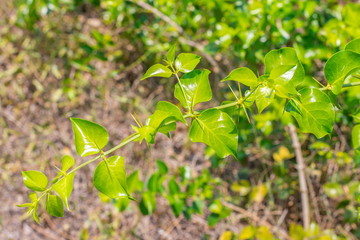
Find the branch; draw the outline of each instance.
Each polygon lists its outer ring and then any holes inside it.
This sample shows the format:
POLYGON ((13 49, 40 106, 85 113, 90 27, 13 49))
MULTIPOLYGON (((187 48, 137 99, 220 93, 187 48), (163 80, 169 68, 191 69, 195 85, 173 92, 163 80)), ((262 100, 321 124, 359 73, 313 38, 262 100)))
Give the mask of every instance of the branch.
POLYGON ((291 239, 285 230, 284 230, 278 226, 270 224, 269 222, 261 218, 255 214, 244 209, 234 205, 225 201, 222 201, 222 204, 226 207, 243 215, 250 219, 251 219, 251 221, 255 222, 268 228, 275 233, 275 234, 284 239, 289 240, 291 239))
POLYGON ((296 130, 295 126, 291 124, 290 124, 288 129, 291 137, 293 147, 295 151, 295 155, 297 163, 298 176, 299 180, 301 196, 302 211, 303 225, 304 229, 308 229, 310 224, 310 210, 309 203, 308 190, 306 182, 306 176, 305 169, 306 171, 305 162, 302 154, 301 147, 296 130))

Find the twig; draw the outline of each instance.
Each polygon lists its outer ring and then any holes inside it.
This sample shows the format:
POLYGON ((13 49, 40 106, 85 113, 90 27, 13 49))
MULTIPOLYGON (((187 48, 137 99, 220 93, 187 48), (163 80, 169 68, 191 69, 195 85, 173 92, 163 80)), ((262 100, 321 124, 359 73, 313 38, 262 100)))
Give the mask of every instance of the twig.
POLYGON ((267 221, 261 218, 253 213, 249 212, 248 211, 244 209, 234 205, 225 201, 222 201, 222 204, 226 207, 231 209, 232 210, 242 214, 243 215, 247 217, 252 221, 264 226, 270 229, 271 230, 280 237, 282 237, 282 239, 290 240, 290 238, 286 231, 279 227, 271 224, 267 221))
POLYGON ((303 156, 302 154, 301 147, 296 131, 296 129, 294 125, 290 124, 289 127, 289 131, 291 138, 293 147, 295 151, 295 155, 297 163, 298 176, 299 180, 301 196, 302 213, 303 223, 303 228, 308 229, 310 225, 310 209, 309 205, 308 188, 307 189, 305 168, 306 169, 303 156))

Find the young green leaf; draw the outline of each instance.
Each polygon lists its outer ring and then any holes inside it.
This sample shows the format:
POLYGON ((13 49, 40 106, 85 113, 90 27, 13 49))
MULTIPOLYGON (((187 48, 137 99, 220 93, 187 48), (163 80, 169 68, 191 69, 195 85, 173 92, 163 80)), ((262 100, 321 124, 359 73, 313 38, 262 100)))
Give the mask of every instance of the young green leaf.
POLYGON ((177 45, 173 44, 168 51, 166 55, 166 57, 167 61, 171 64, 173 63, 175 59, 175 54, 176 46, 177 45))
POLYGON ((172 75, 172 71, 167 67, 161 64, 156 64, 152 66, 146 71, 146 72, 141 79, 142 80, 146 79, 150 77, 169 77, 172 75))
POLYGON ((258 83, 258 79, 254 73, 253 72, 253 71, 248 68, 244 67, 242 67, 234 70, 226 77, 222 80, 220 81, 227 81, 231 80, 236 81, 250 87, 255 87, 258 83))
POLYGON ((268 75, 273 82, 274 87, 278 96, 287 98, 289 93, 292 94, 296 94, 296 86, 300 84, 303 80, 305 76, 305 73, 302 65, 298 58, 294 49, 292 48, 282 48, 277 50, 273 50, 266 54, 264 61, 265 61, 265 75, 268 75))
POLYGON ((48 179, 46 175, 41 172, 32 170, 28 171, 22 171, 23 181, 25 185, 25 186, 34 191, 45 191, 48 184, 48 179))
POLYGON ((141 191, 143 188, 143 183, 140 179, 139 175, 139 171, 136 170, 127 177, 127 190, 129 194, 132 193, 137 190, 137 191, 141 191))
POLYGON ((149 215, 153 213, 156 207, 156 204, 155 193, 147 191, 142 194, 142 199, 139 205, 139 207, 141 211, 144 215, 149 215))
POLYGON ((324 93, 322 91, 315 88, 305 88, 299 91, 300 96, 300 100, 293 99, 288 102, 286 106, 286 111, 290 113, 297 121, 301 130, 307 133, 312 133, 318 138, 324 137, 325 135, 330 134, 333 128, 334 123, 335 119, 335 115, 334 108, 329 97, 324 93))
POLYGON ((201 113, 199 117, 194 120, 190 129, 190 138, 192 142, 202 142, 208 145, 213 148, 218 156, 223 158, 229 155, 237 156, 238 137, 236 133, 236 127, 233 121, 226 113, 216 109, 208 109, 201 113))
POLYGON ((203 102, 209 101, 212 97, 212 93, 211 88, 208 77, 211 71, 204 69, 206 70, 195 70, 182 76, 181 81, 182 87, 183 85, 184 94, 178 82, 175 86, 175 90, 174 95, 179 100, 183 107, 188 108, 186 107, 194 108, 198 103, 203 102), (185 94, 185 99, 184 97, 185 94))
POLYGON ((65 172, 73 166, 74 166, 75 162, 74 158, 73 157, 69 155, 64 155, 66 156, 63 156, 61 160, 62 166, 61 170, 64 172, 65 172))
POLYGON ((177 124, 173 121, 180 121, 186 124, 186 122, 179 108, 173 104, 169 102, 164 101, 160 101, 157 105, 155 113, 149 117, 146 122, 146 125, 140 128, 134 127, 135 131, 140 134, 138 141, 142 141, 144 139, 149 143, 154 143, 154 139, 156 132, 160 132, 164 134, 168 134, 171 131, 175 130, 177 124), (174 122, 170 124, 170 122, 174 122))
POLYGON ((95 170, 94 175, 94 184, 98 191, 104 194, 110 198, 120 198, 129 197, 127 192, 126 181, 126 175, 124 163, 124 158, 119 156, 113 156, 108 159, 101 161, 95 170))
POLYGON ((182 53, 178 55, 175 61, 175 69, 179 71, 185 73, 191 72, 197 66, 200 61, 201 57, 195 54, 189 53, 182 53))
POLYGON ((71 174, 66 175, 58 181, 52 186, 52 189, 57 192, 65 204, 66 208, 70 211, 69 206, 68 200, 72 192, 73 188, 73 183, 75 175, 75 173, 71 173, 71 174))
POLYGON ((260 113, 274 101, 275 94, 275 90, 268 85, 266 84, 262 84, 256 89, 253 95, 254 97, 250 97, 249 101, 250 100, 252 100, 252 98, 254 98, 259 113, 260 113))
POLYGON ((352 51, 356 53, 360 54, 360 38, 356 39, 355 39, 350 42, 346 45, 345 50, 352 51))
POLYGON ((48 194, 46 200, 46 211, 51 215, 55 217, 63 217, 64 215, 64 208, 62 200, 56 195, 54 195, 48 194))
POLYGON ((76 118, 70 118, 71 121, 75 139, 75 144, 77 153, 82 157, 87 156, 94 154, 99 153, 104 146, 108 143, 109 136, 107 130, 102 126, 93 122, 87 120, 76 118))
POLYGON ((349 72, 355 69, 360 67, 360 54, 352 51, 345 50, 335 53, 326 63, 324 69, 325 76, 327 80, 331 87, 331 91, 336 95, 340 93, 343 84, 349 72))

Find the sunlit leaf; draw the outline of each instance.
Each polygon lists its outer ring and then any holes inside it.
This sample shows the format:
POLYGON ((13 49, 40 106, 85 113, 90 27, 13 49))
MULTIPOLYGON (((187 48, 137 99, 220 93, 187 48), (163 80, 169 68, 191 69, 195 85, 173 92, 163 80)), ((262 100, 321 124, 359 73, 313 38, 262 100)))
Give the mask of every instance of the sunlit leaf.
POLYGON ((23 183, 24 181, 25 186, 34 191, 45 191, 48 184, 48 179, 46 175, 41 172, 32 170, 28 171, 22 171, 23 183))
POLYGON ((177 45, 173 44, 168 51, 166 55, 166 58, 169 63, 173 63, 175 59, 175 54, 176 46, 177 45))
POLYGON ((144 192, 142 195, 142 199, 139 205, 139 207, 141 211, 144 215, 149 215, 153 213, 156 207, 156 204, 155 193, 149 192, 144 192))
POLYGON ((300 96, 299 100, 294 99, 290 100, 286 106, 286 111, 290 113, 297 121, 302 132, 308 133, 312 133, 318 138, 324 137, 326 135, 332 132, 333 127, 335 119, 335 115, 334 108, 328 96, 320 90, 315 88, 305 88, 299 91, 300 96))
POLYGON ((150 77, 166 77, 166 78, 171 76, 172 75, 172 71, 167 67, 161 64, 155 64, 149 68, 141 79, 142 80, 143 80, 150 77))
POLYGON ((293 89, 303 81, 305 75, 304 70, 296 54, 296 51, 292 48, 282 48, 277 50, 273 50, 266 54, 264 61, 265 61, 265 74, 269 75, 270 78, 274 80, 274 85, 279 85, 288 90, 293 89))
POLYGON ((186 73, 190 72, 197 66, 200 61, 201 57, 195 54, 189 53, 182 53, 178 55, 175 61, 175 69, 181 72, 186 73))
POLYGON ((182 122, 186 124, 186 122, 179 108, 173 104, 169 102, 164 101, 160 101, 157 105, 156 110, 147 120, 146 125, 140 128, 133 127, 140 135, 137 140, 141 142, 144 138, 148 143, 154 143, 154 138, 156 133, 159 132, 166 134, 171 131, 175 130, 176 126, 176 121, 182 122))
POLYGON ((234 155, 232 156, 237 157, 238 136, 237 135, 236 127, 233 121, 226 113, 216 109, 208 109, 201 113, 199 117, 195 118, 190 129, 190 133, 189 133, 191 141, 196 142, 202 142, 208 145, 213 148, 218 156, 223 158, 229 155, 234 155))
POLYGON ((212 93, 211 88, 208 77, 211 71, 204 69, 206 70, 195 70, 189 73, 183 75, 181 79, 181 83, 184 91, 184 96, 180 86, 178 82, 175 86, 175 91, 174 96, 179 100, 183 107, 188 108, 188 107, 193 108, 197 104, 203 102, 209 101, 212 97, 212 93), (185 99, 184 97, 185 94, 185 99))
POLYGON ((53 183, 52 189, 57 192, 63 201, 67 209, 69 210, 69 205, 68 200, 73 190, 73 183, 75 175, 75 173, 72 173, 64 176, 54 184, 53 183))
POLYGON ((94 154, 99 153, 100 151, 108 142, 109 137, 106 129, 100 125, 90 121, 82 119, 76 118, 70 118, 74 134, 76 150, 79 155, 83 157, 94 154))
POLYGON ((62 200, 56 195, 52 195, 48 194, 46 200, 46 211, 51 215, 57 217, 63 217, 64 215, 64 208, 62 200))
POLYGON ((126 181, 126 175, 124 162, 124 158, 119 156, 113 156, 105 160, 101 161, 96 168, 94 174, 94 184, 98 191, 104 194, 110 198, 120 198, 129 197, 127 192, 126 181))
POLYGON ((335 182, 333 183, 327 183, 323 185, 323 188, 325 192, 328 196, 332 198, 336 198, 342 195, 343 194, 343 190, 340 184, 335 182))
POLYGON ((356 68, 360 68, 360 54, 352 51, 345 50, 335 53, 326 63, 324 69, 326 79, 331 86, 331 91, 336 95, 340 93, 343 84, 349 72, 356 68))
POLYGON ((227 81, 231 80, 236 81, 250 87, 254 87, 258 84, 258 80, 255 74, 249 68, 243 67, 242 68, 238 68, 234 70, 226 77, 221 81, 227 81))
POLYGON ((355 39, 350 42, 346 45, 345 50, 352 51, 357 53, 360 54, 360 38, 356 39, 355 39))
POLYGON ((252 226, 253 225, 249 225, 247 226, 242 229, 240 234, 239 235, 239 240, 251 239, 255 237, 256 231, 256 227, 252 226))

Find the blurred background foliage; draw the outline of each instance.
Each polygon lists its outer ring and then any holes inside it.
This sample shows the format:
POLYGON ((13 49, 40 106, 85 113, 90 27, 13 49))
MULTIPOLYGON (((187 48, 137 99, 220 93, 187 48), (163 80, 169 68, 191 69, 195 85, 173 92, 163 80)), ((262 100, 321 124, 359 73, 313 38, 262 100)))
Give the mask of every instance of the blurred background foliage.
POLYGON ((0 239, 187 239, 191 237, 198 239, 282 239, 270 226, 281 226, 292 239, 360 239, 357 215, 360 181, 359 173, 360 155, 355 149, 359 147, 358 139, 350 139, 353 126, 360 123, 360 87, 345 90, 339 99, 342 108, 337 111, 335 130, 332 135, 319 140, 308 134, 301 134, 300 138, 306 159, 312 223, 309 229, 301 228, 301 207, 296 165, 289 135, 278 120, 283 110, 275 106, 261 114, 251 113, 252 124, 248 124, 244 113, 239 113, 239 141, 243 154, 240 160, 216 158, 213 149, 205 148, 200 144, 189 144, 184 128, 177 131, 171 140, 161 137, 152 149, 135 145, 124 150, 121 154, 128 156, 128 183, 138 202, 112 201, 103 196, 98 197, 91 184, 91 169, 78 174, 72 201, 74 211, 68 214, 65 219, 53 219, 44 216, 45 224, 39 227, 28 220, 20 222, 22 211, 12 206, 23 201, 26 191, 21 182, 20 170, 29 169, 53 170, 53 165, 59 165, 61 155, 75 152, 69 148, 72 137, 68 117, 81 117, 101 123, 110 131, 114 144, 129 134, 132 122, 130 114, 136 112, 143 121, 153 110, 157 100, 171 99, 173 82, 163 80, 140 82, 140 78, 148 67, 161 59, 172 44, 176 44, 178 52, 193 52, 203 57, 202 67, 210 68, 212 85, 218 89, 214 93, 219 103, 230 98, 231 92, 217 82, 238 66, 246 66, 258 73, 263 73, 263 58, 269 50, 286 46, 294 47, 304 66, 307 76, 304 81, 313 82, 312 76, 324 84, 323 68, 325 61, 352 39, 360 37, 360 5, 358 1, 252 0, 207 1, 203 0, 132 0, 3 0, 0 4, 0 153, 0 185, 3 189, 0 222, 0 239), (105 207, 101 202, 113 202, 105 207), (269 226, 258 220, 265 219, 269 226))

